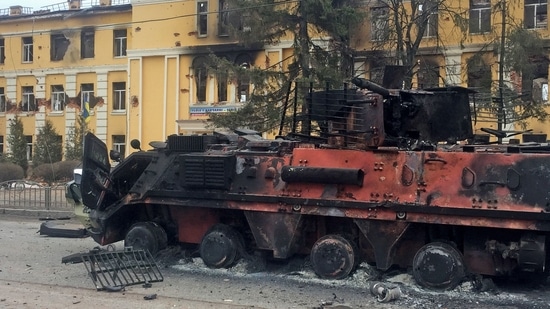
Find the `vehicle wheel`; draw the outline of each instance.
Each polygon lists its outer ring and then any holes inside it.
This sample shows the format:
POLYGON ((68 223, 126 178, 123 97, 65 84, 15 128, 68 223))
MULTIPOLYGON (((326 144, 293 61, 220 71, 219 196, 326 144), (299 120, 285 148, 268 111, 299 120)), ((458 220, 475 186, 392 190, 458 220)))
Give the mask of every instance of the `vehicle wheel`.
POLYGON ((413 260, 413 276, 415 280, 420 286, 432 289, 443 290, 450 290, 455 288, 463 279, 465 275, 465 269, 462 255, 455 247, 450 244, 441 242, 432 242, 419 249, 413 260))
POLYGON ((126 235, 124 243, 126 247, 132 247, 136 250, 140 250, 140 249, 149 251, 151 255, 155 255, 159 251, 163 249, 167 246, 167 237, 166 233, 162 227, 156 223, 152 222, 140 222, 131 226, 126 235))
POLYGON ((310 257, 314 272, 320 277, 326 279, 342 279, 348 276, 354 269, 357 263, 356 250, 352 243, 342 236, 336 235, 326 235, 316 241, 312 248, 310 257))
POLYGON ((243 245, 243 241, 241 235, 233 228, 227 225, 219 224, 212 227, 204 236, 201 242, 199 250, 201 258, 208 267, 215 268, 227 268, 233 265, 238 259, 240 257, 239 252, 243 245))

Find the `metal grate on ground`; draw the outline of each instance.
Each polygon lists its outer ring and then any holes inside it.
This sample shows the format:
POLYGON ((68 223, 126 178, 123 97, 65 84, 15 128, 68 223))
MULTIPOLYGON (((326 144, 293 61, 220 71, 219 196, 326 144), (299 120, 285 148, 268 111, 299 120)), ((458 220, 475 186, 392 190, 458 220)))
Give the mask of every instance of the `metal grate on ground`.
POLYGON ((96 249, 81 255, 84 264, 90 276, 98 290, 119 290, 129 285, 144 284, 163 281, 163 277, 156 263, 150 253, 144 250, 134 250, 130 247, 120 251, 107 251, 96 249))

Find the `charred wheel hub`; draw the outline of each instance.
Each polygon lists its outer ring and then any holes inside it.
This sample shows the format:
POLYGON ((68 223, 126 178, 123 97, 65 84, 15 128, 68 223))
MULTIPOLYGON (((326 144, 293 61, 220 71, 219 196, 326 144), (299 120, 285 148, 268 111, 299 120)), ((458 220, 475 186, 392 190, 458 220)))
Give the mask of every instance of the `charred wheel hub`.
POLYGON ((448 243, 436 242, 425 244, 416 254, 413 261, 413 276, 417 283, 422 286, 427 288, 443 290, 449 290, 455 288, 462 280, 465 274, 465 270, 462 255, 455 247, 448 243))
POLYGON ((136 250, 140 249, 149 251, 151 255, 155 255, 159 251, 163 249, 167 246, 167 235, 163 228, 156 223, 152 222, 140 222, 131 226, 126 235, 124 243, 126 247, 132 247, 136 250))
POLYGON ((200 251, 200 255, 206 265, 212 268, 227 268, 234 264, 239 259, 239 251, 242 246, 242 240, 238 232, 229 226, 220 224, 213 227, 206 233, 201 242, 199 250, 200 251))
POLYGON ((337 235, 327 235, 317 240, 311 251, 311 261, 314 271, 319 277, 327 279, 343 279, 349 275, 356 265, 356 257, 353 245, 344 237, 337 235))

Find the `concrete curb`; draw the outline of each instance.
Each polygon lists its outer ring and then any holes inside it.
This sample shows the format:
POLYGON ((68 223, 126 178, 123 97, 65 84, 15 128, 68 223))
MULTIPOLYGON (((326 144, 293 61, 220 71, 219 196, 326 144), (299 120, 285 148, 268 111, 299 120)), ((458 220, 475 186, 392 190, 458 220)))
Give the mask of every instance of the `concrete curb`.
POLYGON ((67 217, 74 218, 75 216, 74 211, 64 210, 36 210, 24 209, 4 208, 0 208, 0 215, 21 216, 27 217, 44 218, 56 218, 67 217))

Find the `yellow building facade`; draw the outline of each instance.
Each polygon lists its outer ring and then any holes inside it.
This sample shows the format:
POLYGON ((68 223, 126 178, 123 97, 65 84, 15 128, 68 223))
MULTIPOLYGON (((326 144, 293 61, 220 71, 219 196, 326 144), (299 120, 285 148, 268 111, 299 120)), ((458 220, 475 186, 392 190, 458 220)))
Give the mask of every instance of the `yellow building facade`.
POLYGON ((214 54, 243 67, 265 67, 280 62, 292 52, 291 42, 282 41, 276 46, 265 46, 245 49, 229 37, 227 26, 227 3, 223 0, 93 0, 94 6, 82 7, 79 0, 70 0, 66 6, 32 12, 21 6, 2 11, 5 15, 0 16, 0 37, 3 43, 4 60, 0 65, 0 93, 4 107, 0 114, 0 136, 3 152, 9 151, 6 137, 9 133, 9 120, 17 116, 23 120, 25 133, 30 147, 46 119, 51 120, 59 135, 67 135, 89 100, 91 106, 88 128, 107 144, 109 148, 129 152, 126 146, 133 139, 138 139, 145 145, 152 141, 163 141, 173 133, 199 134, 213 130, 206 125, 207 113, 227 112, 241 107, 254 87, 248 81, 212 74, 206 67, 209 55, 214 54))
MULTIPOLYGON (((493 82, 493 90, 499 78, 499 55, 498 50, 503 18, 508 32, 514 24, 539 34, 545 45, 545 52, 540 55, 540 59, 546 59, 538 64, 534 77, 530 80, 522 80, 521 73, 503 70, 504 84, 518 91, 521 96, 522 83, 524 92, 531 96, 549 112, 548 99, 548 81, 550 38, 547 20, 548 12, 548 0, 451 0, 447 1, 432 1, 441 5, 428 16, 428 25, 425 31, 415 59, 413 87, 427 87, 457 85, 479 90, 483 85, 482 79, 488 79, 493 82)), ((388 1, 371 1, 366 4, 367 19, 363 25, 362 32, 353 39, 357 54, 355 66, 357 74, 367 78, 378 79, 380 74, 381 57, 391 58, 396 55, 394 50, 381 48, 381 41, 388 37, 386 31, 395 31, 392 24, 394 7, 387 7, 388 1)), ((475 124, 476 133, 482 133, 480 127, 497 128, 496 116, 481 112, 475 124)), ((547 123, 530 119, 527 126, 536 133, 550 134, 550 128, 547 123)), ((410 1, 403 1, 400 8, 409 13, 413 10, 410 1)), ((416 16, 422 13, 423 5, 425 9, 430 2, 424 2, 416 7, 416 16)), ((519 126, 508 123, 503 128, 510 131, 521 130, 519 126)), ((416 37, 415 27, 411 27, 413 33, 412 38, 416 37)))
MULTIPOLYGON (((208 113, 222 113, 240 108, 255 87, 246 80, 217 75, 207 69, 209 55, 214 54, 243 67, 269 68, 274 64, 281 63, 280 69, 284 69, 284 60, 293 55, 292 40, 282 40, 276 45, 243 48, 230 37, 227 28, 229 12, 226 0, 91 0, 92 5, 84 8, 84 1, 70 0, 65 5, 56 4, 39 11, 17 6, 0 10, 0 151, 9 152, 8 140, 10 119, 21 118, 29 147, 29 160, 36 136, 47 120, 52 122, 58 134, 67 137, 88 102, 90 109, 87 127, 112 149, 127 153, 131 151, 126 147, 132 139, 138 139, 145 145, 152 141, 163 141, 171 134, 200 134, 211 130, 206 123, 208 113)), ((443 11, 431 18, 431 28, 427 31, 417 55, 418 64, 415 84, 422 87, 450 85, 475 86, 467 64, 475 55, 481 55, 485 72, 494 80, 498 75, 498 58, 487 43, 491 38, 489 34, 500 21, 490 9, 496 6, 498 0, 449 0, 447 5, 461 11, 470 23, 466 33, 459 31, 452 17, 443 11), (423 67, 436 71, 435 80, 422 72, 423 67)), ((365 2, 366 20, 353 39, 356 74, 369 78, 374 77, 380 57, 380 51, 375 51, 380 28, 387 24, 389 16, 381 1, 365 2)), ((548 40, 547 2, 536 0, 511 0, 512 15, 548 40)), ((548 87, 548 63, 537 81, 541 92, 548 87)), ((549 132, 546 124, 532 121, 529 126, 536 132, 549 132)), ((477 126, 495 127, 495 123, 477 123, 477 126)), ((514 77, 507 72, 506 78, 513 81, 514 77)))

